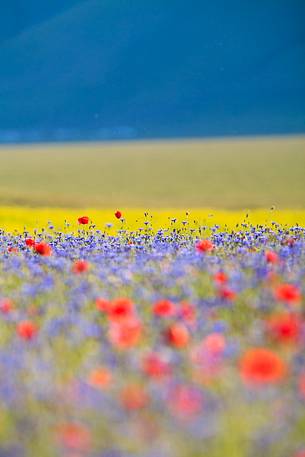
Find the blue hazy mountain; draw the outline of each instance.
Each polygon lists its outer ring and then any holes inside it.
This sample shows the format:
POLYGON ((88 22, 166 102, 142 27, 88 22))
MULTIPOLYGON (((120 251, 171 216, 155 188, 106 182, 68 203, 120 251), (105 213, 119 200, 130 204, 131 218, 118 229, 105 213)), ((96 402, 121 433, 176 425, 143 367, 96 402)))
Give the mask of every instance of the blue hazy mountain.
POLYGON ((82 1, 80 0, 54 0, 44 1, 42 6, 37 0, 12 0, 8 2, 3 0, 0 4, 0 43, 9 39, 17 35, 24 30, 49 19, 53 16, 82 1))
POLYGON ((194 136, 305 132, 305 0, 257 0, 250 2, 239 0, 190 0, 63 0, 37 1, 11 0, 1 11, 0 27, 0 141, 44 140, 57 139, 194 136))

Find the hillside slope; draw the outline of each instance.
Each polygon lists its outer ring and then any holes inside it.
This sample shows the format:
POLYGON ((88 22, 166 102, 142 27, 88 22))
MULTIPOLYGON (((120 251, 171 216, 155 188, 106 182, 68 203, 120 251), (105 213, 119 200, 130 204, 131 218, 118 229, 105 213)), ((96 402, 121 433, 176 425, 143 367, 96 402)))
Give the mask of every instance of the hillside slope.
POLYGON ((228 3, 224 0, 207 1, 193 0, 191 5, 184 0, 144 2, 137 0, 89 0, 66 3, 69 7, 54 12, 45 20, 26 28, 0 44, 0 125, 2 140, 35 136, 83 137, 166 136, 301 132, 305 130, 305 33, 303 25, 305 18, 305 3, 301 0, 272 0, 247 3, 237 0, 228 3))

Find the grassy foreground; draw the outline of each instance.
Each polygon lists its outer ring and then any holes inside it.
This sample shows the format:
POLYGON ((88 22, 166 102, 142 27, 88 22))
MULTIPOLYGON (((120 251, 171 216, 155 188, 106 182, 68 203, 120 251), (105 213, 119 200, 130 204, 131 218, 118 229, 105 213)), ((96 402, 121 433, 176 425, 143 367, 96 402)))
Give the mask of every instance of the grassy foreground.
POLYGON ((11 232, 15 230, 19 232, 25 229, 31 231, 38 229, 52 227, 52 229, 74 231, 80 228, 77 221, 78 217, 85 215, 89 216, 92 223, 97 229, 105 230, 110 234, 114 234, 121 229, 133 230, 150 227, 155 230, 173 227, 180 228, 186 225, 190 228, 199 228, 199 226, 206 226, 210 227, 216 224, 222 228, 235 229, 237 224, 250 223, 254 225, 261 224, 270 226, 274 222, 283 225, 292 226, 296 224, 305 227, 305 210, 271 210, 261 209, 245 211, 236 211, 204 209, 193 209, 189 211, 177 209, 163 209, 148 211, 144 209, 122 209, 123 219, 118 221, 114 215, 115 209, 109 210, 87 209, 39 208, 9 207, 0 207, 0 228, 11 232))
POLYGON ((305 196, 305 137, 288 137, 284 138, 193 141, 167 142, 140 142, 132 143, 61 145, 41 145, 22 147, 0 147, 0 205, 39 207, 111 208, 116 207, 139 208, 201 208, 206 207, 234 209, 269 207, 274 205, 278 208, 304 208, 305 196))

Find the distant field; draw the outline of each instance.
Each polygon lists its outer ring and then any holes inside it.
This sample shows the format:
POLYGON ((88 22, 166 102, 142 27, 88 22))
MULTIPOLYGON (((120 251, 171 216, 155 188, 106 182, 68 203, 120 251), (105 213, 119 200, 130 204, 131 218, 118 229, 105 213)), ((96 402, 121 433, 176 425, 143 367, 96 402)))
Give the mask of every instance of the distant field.
POLYGON ((86 207, 107 208, 193 208, 208 207, 230 209, 268 208, 274 205, 278 208, 305 208, 305 137, 223 140, 212 141, 150 142, 102 144, 58 145, 51 146, 0 147, 0 205, 36 207, 61 207, 82 208, 86 207))

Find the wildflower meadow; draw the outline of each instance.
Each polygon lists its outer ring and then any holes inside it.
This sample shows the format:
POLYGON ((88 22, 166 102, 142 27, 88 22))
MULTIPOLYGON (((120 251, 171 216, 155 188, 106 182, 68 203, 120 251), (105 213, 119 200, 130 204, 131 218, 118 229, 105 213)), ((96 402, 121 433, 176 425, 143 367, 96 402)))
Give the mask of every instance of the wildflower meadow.
POLYGON ((163 227, 154 228, 151 215, 147 212, 130 228, 125 222, 129 215, 123 210, 114 210, 109 217, 109 224, 99 228, 90 213, 75 215, 71 225, 63 219, 60 231, 49 221, 46 228, 0 229, 0 456, 11 457, 92 457, 305 457, 305 225, 271 222, 254 224, 246 214, 242 223, 232 226, 215 224, 212 218, 196 223, 187 211, 178 220, 169 213, 163 227))
POLYGON ((0 0, 0 457, 305 457, 305 0, 225 1, 137 0, 0 0))

